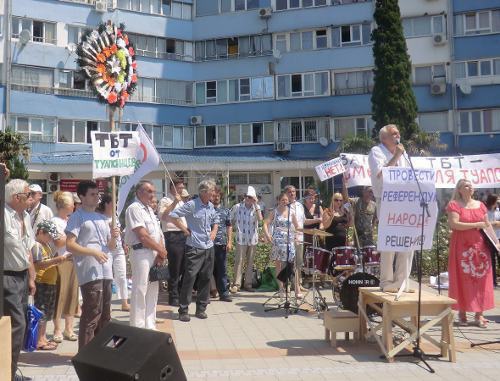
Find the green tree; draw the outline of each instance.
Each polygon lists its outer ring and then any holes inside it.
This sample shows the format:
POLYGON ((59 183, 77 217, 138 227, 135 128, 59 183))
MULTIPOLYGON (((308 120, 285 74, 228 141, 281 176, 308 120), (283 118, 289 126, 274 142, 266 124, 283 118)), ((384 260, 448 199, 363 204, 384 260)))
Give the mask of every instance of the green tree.
POLYGON ((336 156, 341 153, 349 153, 364 154, 368 154, 371 148, 373 147, 374 143, 372 138, 365 134, 359 134, 355 136, 353 135, 343 138, 341 142, 336 150, 335 155, 336 156))
POLYGON ((14 131, 8 128, 4 131, 0 131, 0 162, 6 163, 6 164, 10 171, 10 179, 19 178, 27 180, 29 176, 26 164, 29 157, 29 147, 25 141, 23 135, 14 131))
POLYGON ((372 104, 373 119, 376 123, 373 132, 373 138, 377 137, 379 129, 386 125, 392 123, 399 127, 402 137, 405 141, 409 139, 419 130, 415 122, 417 115, 417 103, 411 85, 411 64, 402 28, 400 10, 397 0, 376 0, 374 17, 377 27, 372 34, 373 44, 373 52, 375 64, 374 75, 374 87, 371 100, 372 104))

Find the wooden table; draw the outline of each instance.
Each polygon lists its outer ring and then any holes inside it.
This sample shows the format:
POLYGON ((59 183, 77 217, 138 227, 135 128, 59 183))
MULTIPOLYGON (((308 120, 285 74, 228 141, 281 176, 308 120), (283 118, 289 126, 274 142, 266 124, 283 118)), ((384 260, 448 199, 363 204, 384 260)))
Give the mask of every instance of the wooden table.
MULTIPOLYGON (((394 356, 414 341, 417 337, 418 292, 412 293, 404 293, 396 302, 394 293, 381 292, 379 287, 360 287, 359 292, 359 330, 360 340, 364 340, 368 337, 374 337, 383 353, 389 362, 394 361, 394 356), (396 325, 408 332, 411 335, 395 347, 393 347, 392 325, 396 325), (371 322, 367 315, 367 305, 382 317, 382 322, 378 324, 371 322), (377 334, 379 330, 383 331, 381 335, 377 334)), ((453 333, 453 313, 451 306, 456 303, 455 299, 422 291, 421 302, 421 317, 431 317, 431 321, 421 322, 420 329, 420 340, 425 339, 440 348, 442 357, 448 356, 449 361, 456 362, 455 345, 453 333), (435 325, 441 325, 441 340, 439 341, 425 333, 435 325)))

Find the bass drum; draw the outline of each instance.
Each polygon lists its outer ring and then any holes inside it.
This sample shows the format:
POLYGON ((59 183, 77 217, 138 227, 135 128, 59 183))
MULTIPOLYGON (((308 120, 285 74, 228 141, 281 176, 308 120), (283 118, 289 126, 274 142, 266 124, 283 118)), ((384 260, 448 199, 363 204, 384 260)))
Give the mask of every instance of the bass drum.
POLYGON ((359 300, 358 289, 361 287, 378 287, 380 282, 378 278, 373 275, 366 273, 360 272, 352 275, 344 279, 340 285, 339 295, 341 306, 341 308, 352 311, 357 314, 358 312, 358 298, 359 300))

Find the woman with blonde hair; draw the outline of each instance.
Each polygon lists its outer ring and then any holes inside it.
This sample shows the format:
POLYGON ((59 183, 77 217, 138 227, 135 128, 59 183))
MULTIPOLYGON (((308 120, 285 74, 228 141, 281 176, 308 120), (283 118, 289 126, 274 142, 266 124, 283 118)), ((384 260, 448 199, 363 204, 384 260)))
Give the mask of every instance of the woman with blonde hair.
POLYGON ((62 342, 63 338, 70 341, 75 341, 79 338, 74 332, 73 327, 74 317, 78 312, 78 284, 71 255, 66 249, 66 236, 64 232, 66 227, 69 216, 73 213, 74 207, 73 195, 69 192, 56 191, 54 195, 54 200, 56 208, 56 215, 52 219, 56 226, 59 234, 58 238, 54 242, 58 256, 66 255, 69 259, 58 266, 59 279, 58 280, 58 289, 55 314, 54 317, 54 335, 53 340, 58 343, 62 342), (61 316, 65 321, 64 331, 62 331, 61 320, 61 316))
POLYGON ((326 208, 323 212, 322 221, 325 231, 332 234, 332 236, 326 237, 326 249, 331 250, 336 247, 347 246, 347 229, 352 223, 352 218, 348 209, 343 204, 349 200, 344 200, 342 194, 337 192, 333 194, 329 208, 326 208))
POLYGON ((481 328, 486 328, 487 321, 483 315, 483 311, 495 308, 491 266, 491 257, 480 229, 491 229, 488 219, 487 210, 484 204, 472 198, 474 190, 470 181, 462 179, 457 183, 451 200, 446 208, 448 216, 449 225, 452 230, 449 247, 448 271, 449 275, 449 296, 458 302, 452 307, 459 311, 459 325, 464 326, 468 325, 466 312, 475 312, 475 325, 481 328))

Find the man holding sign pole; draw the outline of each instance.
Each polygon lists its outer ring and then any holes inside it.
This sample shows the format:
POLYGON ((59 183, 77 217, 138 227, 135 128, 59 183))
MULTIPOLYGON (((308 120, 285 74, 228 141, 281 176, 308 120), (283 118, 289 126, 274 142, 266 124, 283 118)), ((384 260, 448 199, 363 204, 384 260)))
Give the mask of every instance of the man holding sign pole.
MULTIPOLYGON (((371 175, 372 187, 377 206, 377 217, 380 218, 380 209, 383 183, 382 172, 382 167, 408 167, 404 157, 404 147, 400 141, 400 134, 397 126, 392 123, 381 128, 379 132, 379 136, 380 144, 371 148, 368 159, 371 175)), ((397 293, 405 281, 405 291, 410 292, 408 279, 410 274, 413 257, 413 251, 405 252, 381 251, 380 274, 380 286, 383 291, 397 293), (395 274, 393 268, 393 263, 396 255, 395 274)))

